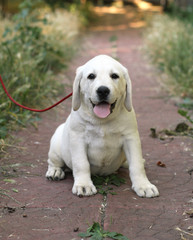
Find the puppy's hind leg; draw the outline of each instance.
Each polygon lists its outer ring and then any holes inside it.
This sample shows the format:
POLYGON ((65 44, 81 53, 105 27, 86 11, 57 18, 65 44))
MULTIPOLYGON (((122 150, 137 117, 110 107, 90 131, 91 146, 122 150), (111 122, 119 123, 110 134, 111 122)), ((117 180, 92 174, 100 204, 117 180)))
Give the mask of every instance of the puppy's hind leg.
POLYGON ((62 158, 61 151, 62 136, 63 134, 65 124, 61 124, 56 130, 54 134, 51 139, 50 145, 50 149, 48 155, 49 159, 48 160, 48 169, 46 175, 46 177, 50 180, 60 180, 64 179, 65 175, 65 174, 62 168, 65 167, 65 163, 62 158))
POLYGON ((65 178, 65 173, 63 169, 65 166, 65 164, 63 160, 57 158, 57 157, 56 155, 54 159, 52 155, 52 158, 49 158, 48 161, 48 169, 46 173, 46 176, 48 180, 52 180, 57 181, 61 180, 65 178))

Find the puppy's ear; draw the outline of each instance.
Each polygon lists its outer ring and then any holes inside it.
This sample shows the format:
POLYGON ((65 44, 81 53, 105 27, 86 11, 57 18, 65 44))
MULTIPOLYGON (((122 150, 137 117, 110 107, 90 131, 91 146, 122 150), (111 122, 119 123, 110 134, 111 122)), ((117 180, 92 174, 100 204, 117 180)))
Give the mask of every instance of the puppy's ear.
POLYGON ((132 109, 132 88, 131 83, 128 72, 126 68, 124 68, 124 77, 126 81, 126 91, 125 104, 124 102, 126 109, 130 112, 132 109))
POLYGON ((80 83, 82 76, 82 67, 78 67, 80 68, 77 68, 76 72, 76 76, 73 84, 73 90, 72 103, 72 107, 74 111, 77 111, 80 107, 81 103, 80 94, 80 83))

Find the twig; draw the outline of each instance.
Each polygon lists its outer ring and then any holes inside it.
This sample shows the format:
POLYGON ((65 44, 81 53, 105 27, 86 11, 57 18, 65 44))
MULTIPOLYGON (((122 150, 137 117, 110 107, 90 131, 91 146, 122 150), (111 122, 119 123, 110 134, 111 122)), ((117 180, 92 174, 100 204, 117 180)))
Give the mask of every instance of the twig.
MULTIPOLYGON (((7 147, 11 147, 21 149, 26 149, 26 147, 21 147, 9 144, 3 143, 2 142, 2 147, 6 146, 7 147)), ((0 142, 0 144, 1 144, 1 143, 0 142)))
POLYGON ((193 234, 190 233, 183 230, 178 227, 177 227, 174 229, 188 235, 193 236, 193 234))
POLYGON ((0 189, 0 195, 3 195, 11 199, 17 203, 17 204, 22 205, 21 202, 18 201, 14 198, 4 192, 5 191, 0 189))

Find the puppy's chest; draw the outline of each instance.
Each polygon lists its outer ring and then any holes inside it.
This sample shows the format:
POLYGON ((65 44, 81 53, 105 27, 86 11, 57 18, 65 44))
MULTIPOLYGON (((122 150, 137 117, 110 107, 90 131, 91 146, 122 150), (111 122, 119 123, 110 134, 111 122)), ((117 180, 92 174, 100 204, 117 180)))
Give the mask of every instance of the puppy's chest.
POLYGON ((111 164, 115 161, 116 161, 122 151, 122 147, 123 143, 122 141, 121 134, 115 131, 108 131, 108 127, 107 129, 97 128, 99 129, 88 129, 85 138, 86 136, 87 150, 88 158, 91 164, 98 166, 107 166, 111 164))

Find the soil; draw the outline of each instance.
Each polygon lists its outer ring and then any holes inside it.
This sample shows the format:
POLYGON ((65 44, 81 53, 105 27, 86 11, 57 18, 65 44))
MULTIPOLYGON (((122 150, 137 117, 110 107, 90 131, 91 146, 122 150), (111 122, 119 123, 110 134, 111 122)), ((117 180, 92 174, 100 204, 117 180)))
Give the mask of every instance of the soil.
POLYGON ((143 155, 146 160, 146 169, 149 180, 158 187, 161 195, 157 198, 147 199, 138 197, 132 190, 128 170, 122 168, 118 174, 126 179, 126 183, 116 188, 117 195, 107 195, 104 202, 103 196, 99 194, 91 197, 78 198, 72 194, 73 176, 69 173, 64 181, 54 182, 48 181, 45 177, 47 166, 47 156, 50 138, 58 125, 65 121, 71 110, 71 99, 67 100, 58 107, 46 113, 41 113, 41 120, 38 124, 38 130, 31 126, 14 133, 17 140, 14 147, 8 148, 5 153, 1 156, 0 169, 0 239, 43 240, 80 239, 77 234, 84 231, 94 222, 103 222, 105 230, 120 232, 131 240, 166 240, 193 239, 193 222, 192 213, 193 205, 192 180, 193 156, 193 146, 192 139, 184 136, 173 136, 172 140, 155 138, 151 138, 151 128, 161 131, 163 129, 175 129, 178 123, 184 120, 177 112, 177 108, 174 103, 161 88, 159 82, 159 72, 152 66, 142 50, 143 43, 144 17, 152 15, 152 11, 143 11, 132 6, 124 8, 96 8, 98 21, 84 34, 79 52, 70 64, 68 70, 64 75, 63 80, 66 85, 64 95, 71 91, 76 68, 98 54, 106 54, 116 57, 128 70, 132 81, 133 91, 133 102, 137 117, 143 150, 143 155), (165 164, 162 168, 158 163, 165 164), (99 210, 105 205, 102 212, 99 210))

